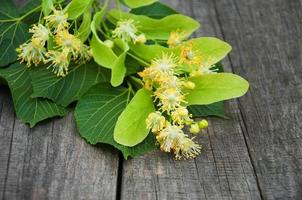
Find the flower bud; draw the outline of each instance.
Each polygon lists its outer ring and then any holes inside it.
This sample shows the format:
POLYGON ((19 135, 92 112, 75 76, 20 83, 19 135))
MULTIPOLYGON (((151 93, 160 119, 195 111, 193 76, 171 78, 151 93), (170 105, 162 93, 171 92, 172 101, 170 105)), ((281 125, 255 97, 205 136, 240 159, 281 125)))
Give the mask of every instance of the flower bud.
POLYGON ((111 49, 115 46, 114 45, 113 41, 109 40, 105 40, 107 41, 104 41, 104 44, 111 49))
POLYGON ((200 132, 200 128, 198 124, 196 123, 195 123, 191 125, 190 128, 190 132, 193 134, 198 134, 200 132))
POLYGON ((201 120, 198 124, 200 129, 204 129, 208 127, 208 121, 206 120, 201 120))
POLYGON ((147 40, 145 34, 141 34, 136 38, 135 42, 144 44, 147 40))
POLYGON ((195 83, 191 82, 192 81, 188 81, 183 84, 185 88, 192 90, 195 88, 195 83))

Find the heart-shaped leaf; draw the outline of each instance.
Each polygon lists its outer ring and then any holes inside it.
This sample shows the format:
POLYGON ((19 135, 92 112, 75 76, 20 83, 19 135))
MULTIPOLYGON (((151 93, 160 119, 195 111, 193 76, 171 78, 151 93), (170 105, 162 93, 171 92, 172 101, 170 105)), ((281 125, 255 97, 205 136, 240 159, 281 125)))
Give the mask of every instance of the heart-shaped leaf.
POLYGON ((188 79, 196 84, 194 90, 185 91, 189 94, 186 96, 186 100, 188 103, 188 105, 206 105, 221 101, 239 97, 245 94, 249 88, 249 84, 246 80, 239 76, 234 74, 228 73, 220 73, 216 74, 212 74, 195 77, 188 79))
POLYGON ((21 21, 19 18, 19 14, 13 2, 9 0, 4 0, 6 1, 1 1, 0 12, 0 47, 1 51, 0 58, 0 67, 3 67, 17 60, 17 56, 16 49, 20 45, 28 40, 30 36, 28 32, 29 26, 21 21))
POLYGON ((31 85, 31 81, 28 69, 23 65, 17 63, 7 68, 0 70, 0 76, 4 78, 7 82, 11 91, 15 107, 16 114, 18 118, 19 118, 24 122, 30 124, 30 127, 34 127, 36 123, 37 123, 45 119, 50 118, 56 116, 63 116, 68 112, 64 107, 60 106, 49 100, 41 98, 32 98, 30 97, 33 91, 31 85))
POLYGON ((146 126, 146 120, 149 114, 155 110, 152 98, 151 97, 151 92, 143 88, 139 90, 126 108, 123 112, 119 117, 114 130, 114 137, 115 141, 122 145, 127 146, 133 147, 141 142, 146 138, 149 133, 149 129, 146 126))
POLYGON ((113 139, 114 128, 119 116, 124 110, 127 106, 131 99, 130 98, 131 94, 129 89, 123 88, 121 87, 117 88, 113 88, 108 85, 100 84, 94 86, 78 101, 75 112, 75 117, 78 129, 82 137, 86 139, 90 144, 104 143, 112 145, 118 149, 121 150, 125 159, 129 156, 137 156, 153 150, 156 148, 155 143, 155 137, 151 134, 141 143, 133 147, 127 147, 119 144, 113 139))
POLYGON ((77 100, 93 86, 99 83, 110 82, 110 71, 100 67, 94 62, 90 62, 85 64, 74 64, 70 66, 70 71, 66 77, 58 77, 50 70, 43 66, 30 69, 30 75, 32 80, 33 92, 32 97, 42 97, 50 99, 59 104, 63 106, 67 106, 71 103, 77 100))

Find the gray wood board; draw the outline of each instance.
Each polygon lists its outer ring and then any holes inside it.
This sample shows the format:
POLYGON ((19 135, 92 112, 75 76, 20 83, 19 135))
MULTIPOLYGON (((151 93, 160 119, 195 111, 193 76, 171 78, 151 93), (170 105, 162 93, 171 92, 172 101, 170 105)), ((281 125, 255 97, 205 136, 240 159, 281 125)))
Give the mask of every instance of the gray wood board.
POLYGON ((282 0, 251 0, 247 1, 235 0, 216 0, 217 16, 225 39, 233 45, 233 51, 230 56, 232 67, 235 73, 243 75, 251 82, 251 88, 249 94, 239 100, 239 107, 242 114, 247 131, 244 132, 252 160, 255 167, 261 190, 264 199, 302 199, 302 115, 301 111, 302 107, 302 68, 301 63, 302 45, 302 8, 301 1, 297 0, 286 1, 282 0))
POLYGON ((92 146, 86 143, 84 139, 80 138, 75 127, 72 112, 65 118, 49 120, 40 124, 32 129, 15 118, 13 105, 8 91, 5 87, 0 87, 0 163, 0 198, 12 200, 17 199, 65 199, 116 199, 117 188, 118 164, 118 157, 117 152, 107 146, 97 147, 92 146))

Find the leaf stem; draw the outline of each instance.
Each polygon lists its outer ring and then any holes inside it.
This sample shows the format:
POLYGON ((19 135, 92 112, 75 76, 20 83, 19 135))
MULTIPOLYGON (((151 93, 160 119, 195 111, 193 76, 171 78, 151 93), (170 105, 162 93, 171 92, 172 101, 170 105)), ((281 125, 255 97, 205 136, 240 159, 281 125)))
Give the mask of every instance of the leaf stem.
POLYGON ((128 55, 133 58, 140 62, 140 63, 144 65, 144 67, 150 66, 150 63, 147 62, 135 55, 130 52, 127 52, 128 55))

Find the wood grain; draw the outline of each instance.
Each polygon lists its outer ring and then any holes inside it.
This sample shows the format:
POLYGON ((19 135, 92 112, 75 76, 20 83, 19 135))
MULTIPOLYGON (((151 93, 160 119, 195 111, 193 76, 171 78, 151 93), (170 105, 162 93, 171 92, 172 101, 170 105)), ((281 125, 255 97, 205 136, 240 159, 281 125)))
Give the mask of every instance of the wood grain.
MULTIPOLYGON (((227 102, 226 110, 232 112, 227 114, 232 118, 230 120, 214 119, 210 119, 210 129, 198 140, 204 144, 205 150, 202 155, 195 160, 185 161, 175 161, 168 155, 158 152, 135 159, 124 162, 121 199, 216 199, 260 199, 261 197, 243 134, 244 126, 236 101, 227 102)), ((166 1, 185 14, 196 18, 202 24, 202 28, 197 34, 197 36, 213 36, 222 37, 216 14, 214 5, 212 1, 189 0, 191 1, 172 0, 166 1)), ((229 62, 226 60, 225 65, 228 71, 230 69, 229 62)))
POLYGON ((14 117, 14 113, 12 101, 9 97, 8 90, 2 87, 0 89, 1 108, 0 135, 0 148, 1 152, 0 161, 0 198, 12 200, 15 199, 103 199, 116 199, 117 180, 118 170, 118 155, 113 149, 102 145, 102 147, 95 147, 88 144, 80 138, 75 128, 73 117, 71 114, 64 118, 51 120, 40 124, 35 128, 31 130, 24 124, 14 117))
POLYGON ((249 94, 243 98, 239 99, 241 112, 247 129, 245 135, 264 199, 302 199, 302 194, 302 115, 301 111, 302 107, 302 68, 301 64, 302 24, 301 1, 297 0, 286 1, 278 0, 269 0, 265 1, 257 0, 242 1, 238 0, 227 1, 223 0, 216 0, 216 6, 219 20, 225 39, 234 45, 234 51, 230 56, 233 70, 247 78, 251 84, 251 88, 249 94))

